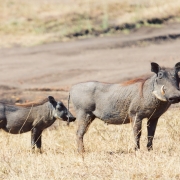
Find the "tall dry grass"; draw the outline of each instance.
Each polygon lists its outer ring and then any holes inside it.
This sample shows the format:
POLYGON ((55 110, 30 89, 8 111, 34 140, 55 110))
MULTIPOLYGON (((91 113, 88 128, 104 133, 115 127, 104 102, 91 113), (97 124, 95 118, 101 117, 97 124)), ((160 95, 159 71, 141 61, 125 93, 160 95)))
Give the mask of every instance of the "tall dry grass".
POLYGON ((90 127, 84 138, 86 152, 83 157, 77 153, 76 138, 76 122, 67 127, 65 122, 56 121, 56 126, 52 127, 43 132, 43 154, 32 154, 30 150, 30 133, 18 135, 12 135, 2 131, 0 133, 0 141, 1 145, 0 154, 0 179, 16 180, 33 179, 39 180, 44 179, 69 179, 80 180, 113 179, 130 179, 134 180, 151 179, 180 179, 180 158, 179 154, 180 150, 179 142, 180 138, 180 120, 179 122, 180 113, 178 109, 169 109, 160 119, 157 128, 154 141, 154 149, 151 153, 146 150, 147 137, 146 139, 146 120, 143 121, 143 132, 141 140, 141 150, 135 153, 133 149, 134 142, 131 124, 123 125, 107 125, 99 120, 95 120, 90 127))
POLYGON ((55 41, 64 41, 68 40, 68 35, 85 30, 89 30, 96 29, 97 31, 101 31, 111 26, 121 25, 125 23, 135 23, 139 21, 154 18, 165 18, 171 16, 180 16, 180 0, 131 0, 102 0, 98 1, 94 0, 45 0, 34 0, 30 1, 26 0, 0 0, 0 46, 5 47, 15 45, 27 45, 25 46, 55 41))

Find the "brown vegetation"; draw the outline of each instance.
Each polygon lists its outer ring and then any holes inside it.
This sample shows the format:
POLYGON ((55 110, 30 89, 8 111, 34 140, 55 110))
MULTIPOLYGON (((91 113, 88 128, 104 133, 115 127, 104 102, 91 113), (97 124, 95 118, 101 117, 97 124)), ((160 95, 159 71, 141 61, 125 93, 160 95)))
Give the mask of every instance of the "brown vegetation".
POLYGON ((43 146, 44 150, 43 154, 32 154, 30 150, 30 144, 28 140, 30 135, 29 133, 18 135, 11 135, 2 131, 0 132, 1 150, 0 157, 1 161, 0 166, 0 179, 20 179, 87 179, 133 179, 180 179, 180 172, 179 168, 180 164, 179 154, 180 150, 179 146, 180 132, 178 126, 180 126, 179 120, 180 114, 178 109, 171 109, 160 118, 154 141, 154 149, 151 153, 146 150, 146 119, 143 123, 143 132, 141 142, 142 147, 140 151, 135 153, 133 149, 134 143, 132 128, 130 124, 126 125, 105 125, 102 121, 96 120, 92 123, 91 127, 85 137, 85 142, 86 152, 83 157, 77 153, 77 148, 75 139, 76 123, 72 124, 67 128, 66 123, 57 121, 56 125, 46 130, 43 134, 43 146))
POLYGON ((0 20, 0 47, 6 47, 14 45, 33 45, 55 41, 66 41, 77 36, 92 36, 101 35, 105 33, 113 34, 116 30, 127 33, 132 28, 137 28, 143 25, 156 24, 161 24, 165 21, 175 17, 179 17, 180 13, 180 2, 176 0, 165 0, 167 1, 160 0, 152 1, 146 0, 142 1, 136 0, 107 0, 103 1, 89 0, 86 1, 82 0, 50 1, 34 0, 30 1, 24 0, 0 0, 0 13, 1 11, 0 20))

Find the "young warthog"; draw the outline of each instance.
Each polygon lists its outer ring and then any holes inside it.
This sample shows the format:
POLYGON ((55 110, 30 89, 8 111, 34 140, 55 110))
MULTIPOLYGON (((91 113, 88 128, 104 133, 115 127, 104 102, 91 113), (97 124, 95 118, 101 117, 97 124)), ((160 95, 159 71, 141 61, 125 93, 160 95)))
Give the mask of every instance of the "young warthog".
POLYGON ((151 71, 155 73, 154 75, 146 79, 137 79, 126 82, 122 84, 109 84, 97 82, 90 82, 80 83, 73 86, 70 91, 70 96, 77 115, 78 123, 77 137, 78 149, 80 153, 84 152, 83 137, 92 121, 97 117, 107 123, 112 124, 124 124, 132 122, 135 140, 135 149, 140 148, 139 140, 140 141, 142 121, 144 118, 148 118, 147 126, 148 134, 148 141, 147 146, 148 150, 152 150, 152 143, 157 123, 159 118, 169 107, 173 103, 178 103, 180 100, 179 81, 178 72, 180 69, 180 62, 175 65, 173 69, 166 68, 162 68, 156 63, 151 63, 151 71))
POLYGON ((50 126, 54 123, 56 119, 61 119, 65 121, 67 121, 69 116, 69 121, 75 121, 76 118, 69 112, 62 102, 58 102, 51 96, 49 96, 49 97, 40 102, 28 103, 24 104, 20 104, 16 106, 3 103, 0 103, 0 127, 4 130, 9 133, 15 134, 24 133, 30 131, 31 131, 31 143, 33 151, 34 149, 36 144, 37 148, 41 151, 41 137, 42 131, 46 128, 50 126))

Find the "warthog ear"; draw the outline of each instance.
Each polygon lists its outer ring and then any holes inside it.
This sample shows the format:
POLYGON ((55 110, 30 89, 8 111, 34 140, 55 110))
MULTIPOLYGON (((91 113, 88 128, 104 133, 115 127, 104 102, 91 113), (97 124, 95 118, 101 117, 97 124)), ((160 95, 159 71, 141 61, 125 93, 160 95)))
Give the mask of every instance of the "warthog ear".
POLYGON ((53 104, 56 102, 54 98, 55 97, 49 96, 48 97, 49 101, 52 105, 53 104))
POLYGON ((179 72, 180 70, 180 62, 176 63, 175 67, 174 67, 176 72, 179 72))
POLYGON ((157 63, 153 62, 151 62, 151 71, 157 74, 158 74, 158 73, 161 69, 161 68, 157 63))

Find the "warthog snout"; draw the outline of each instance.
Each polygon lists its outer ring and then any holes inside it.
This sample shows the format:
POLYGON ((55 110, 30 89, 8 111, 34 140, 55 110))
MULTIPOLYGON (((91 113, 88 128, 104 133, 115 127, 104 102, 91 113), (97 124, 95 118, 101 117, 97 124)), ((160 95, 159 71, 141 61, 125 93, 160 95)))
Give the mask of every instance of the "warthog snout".
POLYGON ((68 112, 64 113, 60 116, 56 118, 63 120, 64 121, 72 122, 76 120, 76 118, 70 113, 66 113, 68 112))
POLYGON ((72 122, 76 120, 76 118, 74 117, 69 117, 69 122, 72 122))
POLYGON ((172 96, 168 98, 169 102, 174 103, 172 104, 176 103, 179 103, 180 101, 180 96, 175 95, 173 96, 172 96))
POLYGON ((69 122, 72 122, 76 120, 76 118, 69 112, 67 116, 67 121, 69 117, 69 122))

